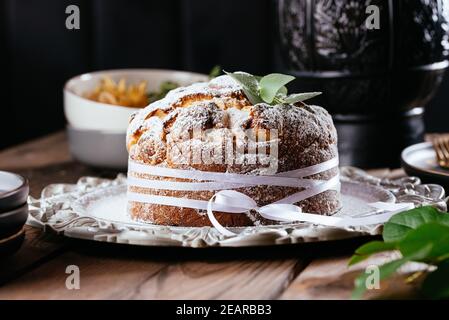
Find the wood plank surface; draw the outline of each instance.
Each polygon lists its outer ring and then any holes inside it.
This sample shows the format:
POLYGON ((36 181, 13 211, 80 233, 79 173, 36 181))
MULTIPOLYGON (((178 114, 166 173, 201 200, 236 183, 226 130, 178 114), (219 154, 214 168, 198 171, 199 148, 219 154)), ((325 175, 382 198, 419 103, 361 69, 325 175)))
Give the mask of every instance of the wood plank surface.
POLYGON ((153 260, 108 258, 82 255, 70 252, 59 256, 16 280, 0 288, 0 299, 238 299, 270 299, 277 298, 295 275, 298 267, 296 260, 205 262, 190 262, 170 263, 153 260), (79 267, 80 273, 80 290, 67 290, 65 283, 68 276, 65 272, 68 265, 75 265, 79 267))
MULTIPOLYGON (((280 248, 272 250, 262 249, 255 250, 256 256, 231 249, 234 255, 226 256, 223 252, 192 254, 185 251, 176 251, 170 254, 168 249, 135 248, 128 246, 123 247, 77 240, 68 241, 64 238, 43 233, 37 229, 26 227, 26 238, 21 250, 12 256, 0 260, 0 299, 277 299, 348 299, 353 288, 353 281, 366 265, 348 268, 347 263, 351 253, 357 245, 343 242, 303 251, 304 246, 280 248), (80 268, 81 290, 68 290, 64 284, 68 275, 65 271, 68 265, 76 265, 80 268), (279 251, 287 251, 287 255, 278 255, 279 251)), ((57 133, 46 137, 0 152, 0 170, 11 170, 22 174, 30 180, 32 196, 38 197, 43 187, 51 183, 74 183, 82 176, 89 175, 113 178, 118 172, 92 169, 73 161, 69 154, 65 133, 57 133)), ((406 276, 402 275, 382 284, 382 290, 367 293, 367 298, 389 297, 393 296, 410 297, 416 293, 416 284, 408 284, 404 281, 406 276)), ((401 170, 383 170, 374 171, 378 177, 397 177, 404 174, 401 170)), ((377 259, 366 263, 378 263, 383 260, 377 259)))
POLYGON ((63 239, 57 238, 53 235, 44 233, 40 230, 29 226, 25 226, 25 239, 19 251, 14 254, 15 255, 0 258, 0 285, 15 278, 41 264, 62 252, 64 245, 63 239))
MULTIPOLYGON (((165 277, 159 279, 159 289, 155 298, 169 299, 276 299, 303 268, 303 264, 297 260, 291 259, 292 260, 252 261, 234 261, 214 263, 206 262, 189 262, 177 264, 169 267, 166 271, 165 277)), ((148 289, 151 293, 155 288, 155 283, 149 283, 141 288, 143 293, 148 289)))
MULTIPOLYGON (((203 261, 175 261, 167 262, 146 258, 131 257, 116 258, 111 254, 105 257, 95 253, 90 255, 83 252, 73 252, 67 249, 62 237, 55 238, 43 233, 39 230, 28 227, 25 243, 19 252, 0 263, 0 283, 8 282, 0 288, 0 299, 202 299, 227 298, 268 299, 278 297, 296 275, 304 268, 306 263, 297 259, 221 261, 210 262, 206 257, 203 261), (66 267, 72 264, 79 266, 81 274, 81 290, 68 290, 65 286, 65 281, 68 276, 65 272, 66 267)), ((117 172, 95 170, 74 162, 69 156, 66 138, 63 133, 58 133, 17 147, 0 152, 0 168, 20 172, 29 179, 32 195, 37 197, 43 187, 51 183, 74 183, 80 177, 84 175, 106 176, 113 177, 117 172)), ((85 242, 75 242, 74 246, 86 246, 85 242)))
POLYGON ((60 132, 30 141, 20 145, 0 151, 0 170, 10 170, 14 171, 22 169, 33 169, 61 163, 70 162, 72 159, 70 155, 65 132, 60 132))
POLYGON ((59 132, 23 144, 15 147, 0 151, 0 170, 5 170, 19 173, 28 179, 30 184, 30 194, 34 197, 39 197, 42 189, 46 186, 53 183, 76 183, 79 178, 83 176, 94 176, 110 178, 114 178, 119 172, 112 170, 106 170, 87 167, 73 160, 70 154, 65 132, 59 132))
POLYGON ((28 273, 15 281, 5 285, 0 290, 0 299, 118 299, 131 298, 136 294, 138 294, 140 285, 152 278, 157 276, 167 265, 164 263, 139 263, 133 260, 105 259, 71 253, 70 252, 60 256, 28 273), (66 280, 68 276, 65 269, 71 265, 75 265, 79 267, 80 271, 80 290, 69 290, 66 286, 66 280))
MULTIPOLYGON (((350 299, 355 278, 367 269, 368 266, 379 266, 392 259, 393 254, 387 253, 371 258, 364 262, 354 266, 348 267, 348 264, 350 256, 319 259, 314 260, 290 285, 282 294, 281 299, 299 299, 303 300, 336 299, 350 299)), ((414 298, 417 294, 417 289, 419 281, 409 283, 405 280, 416 272, 423 270, 423 265, 411 264, 405 268, 395 277, 380 283, 380 288, 366 291, 364 298, 369 299, 406 298, 414 298)))

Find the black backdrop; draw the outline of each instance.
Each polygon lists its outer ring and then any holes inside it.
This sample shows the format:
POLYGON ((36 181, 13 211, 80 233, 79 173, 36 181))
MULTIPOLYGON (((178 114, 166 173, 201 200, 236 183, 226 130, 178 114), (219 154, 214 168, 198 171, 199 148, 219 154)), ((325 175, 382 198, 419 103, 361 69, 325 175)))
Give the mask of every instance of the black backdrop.
MULTIPOLYGON (((95 70, 132 67, 148 67, 178 69, 207 72, 216 64, 227 70, 243 70, 260 74, 276 71, 277 54, 273 40, 276 34, 275 11, 275 0, 95 0, 0 0, 0 46, 2 79, 0 125, 0 148, 63 128, 65 123, 62 106, 62 86, 67 79, 78 74, 95 70), (81 30, 66 30, 65 25, 65 8, 72 4, 78 5, 81 12, 81 30)), ((446 102, 449 98, 449 79, 445 80, 437 96, 428 107, 426 119, 428 131, 449 131, 446 121, 449 117, 449 111, 446 107, 446 102)))

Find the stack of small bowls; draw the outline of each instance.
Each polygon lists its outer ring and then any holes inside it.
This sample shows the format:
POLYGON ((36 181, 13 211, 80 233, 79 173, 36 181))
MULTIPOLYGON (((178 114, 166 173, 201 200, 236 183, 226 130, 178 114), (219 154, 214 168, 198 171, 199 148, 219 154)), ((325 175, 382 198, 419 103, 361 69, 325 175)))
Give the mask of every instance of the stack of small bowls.
POLYGON ((0 257, 15 252, 21 245, 24 239, 25 234, 24 227, 28 217, 28 207, 27 200, 29 193, 29 185, 27 180, 21 176, 16 174, 4 171, 0 171, 0 257))

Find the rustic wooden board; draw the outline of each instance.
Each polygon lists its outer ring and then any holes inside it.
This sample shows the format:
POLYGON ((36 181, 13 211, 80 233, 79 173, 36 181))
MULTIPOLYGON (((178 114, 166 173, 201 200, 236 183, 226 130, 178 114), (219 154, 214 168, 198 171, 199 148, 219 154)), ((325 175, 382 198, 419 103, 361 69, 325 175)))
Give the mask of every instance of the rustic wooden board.
POLYGON ((10 170, 15 171, 23 169, 29 169, 38 168, 71 161, 71 157, 69 153, 69 149, 67 144, 65 132, 59 132, 10 148, 0 152, 0 170, 10 170))
POLYGON ((64 243, 61 238, 56 239, 55 237, 49 234, 42 233, 41 230, 27 226, 25 226, 26 231, 24 243, 22 245, 21 249, 12 256, 4 257, 0 258, 0 285, 5 282, 12 279, 41 264, 55 256, 62 251, 64 247, 64 243))
POLYGON ((140 263, 133 260, 105 259, 71 253, 66 253, 52 260, 10 283, 3 286, 0 290, 0 299, 120 299, 131 298, 140 292, 140 286, 150 279, 157 276, 167 265, 166 263, 140 263), (70 265, 77 265, 80 269, 80 290, 68 290, 66 287, 66 279, 68 276, 65 269, 70 265))
MULTIPOLYGON (((335 257, 325 258, 316 258, 309 264, 308 256, 297 252, 297 257, 273 255, 269 260, 270 254, 257 258, 244 254, 219 260, 216 255, 190 260, 181 255, 167 259, 164 254, 146 255, 131 253, 127 256, 119 255, 119 249, 101 247, 97 251, 87 252, 79 249, 85 247, 92 247, 93 243, 78 241, 67 242, 62 238, 44 234, 40 230, 27 227, 26 239, 21 250, 14 255, 0 261, 0 299, 276 299, 347 299, 350 295, 355 277, 363 270, 364 265, 347 269, 349 254, 354 250, 343 243, 329 249, 335 257), (64 284, 68 276, 65 272, 68 265, 78 265, 81 273, 81 290, 68 290, 64 284)), ((75 183, 79 177, 87 175, 107 177, 114 177, 118 172, 90 169, 70 159, 65 133, 58 133, 0 152, 0 170, 9 170, 19 172, 30 179, 32 196, 38 197, 42 188, 51 183, 75 183)), ((382 290, 368 293, 367 298, 391 297, 410 297, 416 293, 416 284, 411 285, 404 282, 405 276, 400 276, 382 284, 382 290)), ((404 173, 400 170, 377 170, 376 175, 383 177, 398 177, 404 173)), ((324 256, 324 248, 319 250, 324 256)))
POLYGON ((0 288, 0 299, 158 299, 272 299, 278 297, 303 266, 295 260, 255 261, 205 262, 190 262, 170 263, 152 260, 108 258, 82 255, 70 252, 59 256, 14 281, 0 288), (65 285, 67 275, 65 271, 68 265, 78 265, 80 272, 80 290, 68 290, 65 285))
MULTIPOLYGON (((298 276, 282 294, 281 299, 296 299, 307 300, 330 299, 349 299, 353 290, 356 277, 366 270, 366 267, 373 265, 380 265, 398 256, 393 253, 386 253, 377 255, 360 264, 354 266, 348 267, 349 256, 320 259, 315 260, 298 276)), ((382 299, 399 297, 403 298, 412 297, 416 295, 419 282, 406 283, 406 279, 415 272, 422 269, 423 265, 412 264, 404 268, 401 275, 380 283, 380 289, 369 290, 364 297, 367 299, 382 299)))
POLYGON ((21 174, 29 180, 30 184, 30 192, 32 196, 39 197, 42 189, 46 186, 53 183, 76 183, 79 178, 83 176, 96 176, 101 177, 114 178, 120 172, 109 170, 104 170, 87 167, 73 160, 70 155, 65 132, 59 132, 0 152, 0 170, 9 170, 21 174))
POLYGON ((205 262, 190 262, 173 265, 168 268, 166 274, 156 282, 147 283, 142 286, 142 292, 152 292, 157 284, 158 290, 155 298, 166 299, 276 299, 290 282, 303 268, 303 264, 294 259, 289 260, 259 261, 234 261, 213 263, 205 262))

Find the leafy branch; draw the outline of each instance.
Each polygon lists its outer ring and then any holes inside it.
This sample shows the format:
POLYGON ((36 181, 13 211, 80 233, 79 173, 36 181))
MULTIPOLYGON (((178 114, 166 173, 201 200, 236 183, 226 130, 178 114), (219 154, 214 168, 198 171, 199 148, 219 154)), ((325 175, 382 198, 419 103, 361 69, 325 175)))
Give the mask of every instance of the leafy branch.
POLYGON ((321 92, 314 92, 291 94, 289 95, 286 85, 296 78, 292 76, 277 73, 273 73, 262 77, 255 76, 244 72, 239 72, 229 73, 225 71, 224 72, 240 84, 251 103, 255 104, 264 102, 272 105, 281 104, 293 104, 305 101, 321 94, 321 92))
MULTIPOLYGON (((370 242, 358 248, 348 264, 353 265, 365 260, 375 253, 397 250, 401 253, 402 257, 396 260, 387 263, 379 267, 380 280, 383 280, 394 274, 398 269, 406 263, 411 261, 420 262, 435 266, 436 270, 428 274, 422 284, 421 291, 424 297, 435 299, 449 299, 449 214, 441 212, 430 206, 425 206, 400 213, 394 216, 384 225, 383 234, 383 241, 376 241, 370 242)), ((366 281, 370 274, 362 273, 355 281, 355 287, 351 298, 357 299, 361 298, 366 290, 366 281)))

